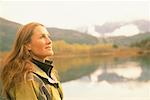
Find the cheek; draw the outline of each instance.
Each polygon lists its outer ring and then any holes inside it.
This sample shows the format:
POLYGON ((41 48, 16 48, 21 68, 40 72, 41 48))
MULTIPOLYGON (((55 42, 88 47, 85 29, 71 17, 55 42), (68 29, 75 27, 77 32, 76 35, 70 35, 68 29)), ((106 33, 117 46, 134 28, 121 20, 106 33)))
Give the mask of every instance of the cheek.
POLYGON ((42 52, 44 49, 44 43, 40 42, 36 42, 32 44, 31 47, 32 52, 35 53, 42 52))

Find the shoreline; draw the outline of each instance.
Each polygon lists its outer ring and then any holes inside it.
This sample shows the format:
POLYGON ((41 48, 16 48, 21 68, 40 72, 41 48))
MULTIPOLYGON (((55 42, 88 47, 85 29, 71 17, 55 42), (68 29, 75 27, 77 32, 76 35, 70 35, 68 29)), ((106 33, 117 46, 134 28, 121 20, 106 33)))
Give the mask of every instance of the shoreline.
MULTIPOLYGON (((102 57, 124 57, 122 58, 127 57, 133 57, 137 56, 150 55, 150 50, 146 50, 134 48, 118 48, 118 49, 106 51, 100 52, 95 52, 97 53, 92 52, 88 53, 85 51, 84 55, 83 53, 57 53, 50 57, 50 59, 57 58, 65 58, 80 57, 89 57, 93 56, 97 57, 95 56, 102 57)), ((2 51, 4 52, 0 52, 0 61, 10 52, 8 51, 2 51)))

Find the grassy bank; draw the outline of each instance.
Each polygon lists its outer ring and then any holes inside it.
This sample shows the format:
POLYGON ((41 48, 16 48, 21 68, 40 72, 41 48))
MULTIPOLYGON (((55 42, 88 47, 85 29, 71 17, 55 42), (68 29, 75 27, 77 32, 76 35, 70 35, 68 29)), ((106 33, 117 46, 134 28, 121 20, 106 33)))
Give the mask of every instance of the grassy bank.
MULTIPOLYGON (((110 44, 97 44, 93 45, 87 44, 89 45, 85 44, 69 44, 62 40, 60 41, 54 41, 53 44, 53 48, 55 55, 52 57, 70 57, 87 56, 108 56, 121 57, 134 56, 138 56, 146 53, 150 53, 150 50, 146 50, 138 48, 132 47, 126 47, 114 45, 109 43, 110 44)), ((1 59, 7 55, 9 53, 7 52, 0 52, 0 59, 1 59)))

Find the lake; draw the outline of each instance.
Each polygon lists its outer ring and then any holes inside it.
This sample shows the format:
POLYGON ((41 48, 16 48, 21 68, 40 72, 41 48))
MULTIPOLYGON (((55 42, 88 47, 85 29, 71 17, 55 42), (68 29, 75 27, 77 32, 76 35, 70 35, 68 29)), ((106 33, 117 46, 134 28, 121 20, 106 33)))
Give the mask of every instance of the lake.
POLYGON ((150 100, 150 56, 132 57, 124 58, 104 57, 106 56, 101 57, 97 56, 98 57, 84 57, 64 58, 60 58, 54 59, 54 64, 58 70, 64 91, 64 95, 65 99, 63 100, 150 100))
POLYGON ((94 57, 88 56, 86 57, 82 57, 62 58, 57 58, 53 59, 55 67, 58 71, 59 72, 60 80, 61 80, 64 92, 64 100, 150 100, 150 56, 131 57, 127 57, 125 58, 121 57, 101 56, 96 56, 94 57))

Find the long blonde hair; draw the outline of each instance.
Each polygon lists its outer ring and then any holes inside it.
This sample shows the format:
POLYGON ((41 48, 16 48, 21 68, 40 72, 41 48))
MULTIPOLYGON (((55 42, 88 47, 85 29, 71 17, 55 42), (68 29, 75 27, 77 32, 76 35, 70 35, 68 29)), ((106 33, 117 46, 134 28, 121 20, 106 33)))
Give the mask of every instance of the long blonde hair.
POLYGON ((4 60, 2 64, 2 68, 3 68, 1 73, 1 77, 3 85, 3 92, 7 92, 10 88, 12 86, 16 84, 17 83, 18 83, 22 82, 26 80, 26 76, 28 72, 32 71, 33 69, 30 65, 29 59, 30 60, 31 58, 30 53, 27 49, 25 45, 31 41, 31 37, 33 34, 34 29, 38 26, 43 26, 42 24, 33 22, 31 23, 30 23, 26 25, 25 25, 21 28, 20 29, 17 33, 15 42, 11 51, 9 54, 4 60))

